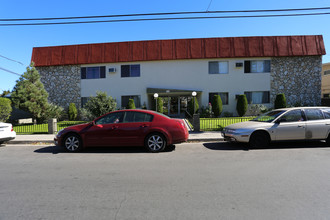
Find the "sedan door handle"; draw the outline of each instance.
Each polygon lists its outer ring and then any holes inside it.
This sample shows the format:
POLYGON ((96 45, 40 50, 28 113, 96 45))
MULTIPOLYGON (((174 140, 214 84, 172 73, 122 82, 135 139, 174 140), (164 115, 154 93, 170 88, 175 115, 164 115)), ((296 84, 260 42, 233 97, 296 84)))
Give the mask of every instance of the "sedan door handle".
POLYGON ((143 128, 148 127, 148 125, 142 125, 139 127, 143 128))
POLYGON ((298 127, 304 128, 304 126, 302 125, 298 125, 298 127))
POLYGON ((119 128, 118 126, 114 126, 113 125, 112 130, 115 130, 119 128))

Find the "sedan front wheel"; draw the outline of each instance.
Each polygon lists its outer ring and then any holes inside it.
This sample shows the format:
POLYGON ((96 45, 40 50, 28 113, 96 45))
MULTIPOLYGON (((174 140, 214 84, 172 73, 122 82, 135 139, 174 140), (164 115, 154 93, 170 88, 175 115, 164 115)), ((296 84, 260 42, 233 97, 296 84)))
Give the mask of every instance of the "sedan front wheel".
POLYGON ((82 147, 82 143, 81 140, 79 136, 75 134, 69 134, 64 140, 64 145, 67 150, 71 152, 76 152, 80 151, 82 147))
POLYGON ((145 146, 150 152, 157 153, 163 151, 166 146, 166 140, 163 135, 159 134, 152 134, 148 136, 147 137, 145 141, 145 146))

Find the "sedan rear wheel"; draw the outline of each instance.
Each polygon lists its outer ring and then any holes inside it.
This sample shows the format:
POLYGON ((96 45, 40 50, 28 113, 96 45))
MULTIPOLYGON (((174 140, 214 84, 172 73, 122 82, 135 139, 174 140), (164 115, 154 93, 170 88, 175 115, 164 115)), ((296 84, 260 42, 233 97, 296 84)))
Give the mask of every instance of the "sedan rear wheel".
POLYGON ((151 152, 155 153, 163 151, 166 145, 166 140, 163 135, 159 134, 152 134, 148 136, 145 141, 145 147, 151 152))
POLYGON ((82 147, 82 143, 80 137, 78 135, 74 134, 70 134, 67 136, 66 137, 64 141, 64 145, 67 150, 71 152, 75 152, 80 151, 82 147))

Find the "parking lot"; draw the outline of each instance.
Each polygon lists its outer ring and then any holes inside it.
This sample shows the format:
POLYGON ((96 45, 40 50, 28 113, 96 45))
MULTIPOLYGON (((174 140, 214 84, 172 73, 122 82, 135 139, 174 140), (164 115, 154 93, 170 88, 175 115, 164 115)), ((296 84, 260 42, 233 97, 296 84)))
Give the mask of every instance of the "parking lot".
POLYGON ((168 219, 327 219, 330 214, 330 149, 323 143, 305 143, 273 144, 267 149, 247 149, 242 145, 231 145, 224 142, 208 142, 206 143, 187 143, 177 145, 173 148, 158 154, 147 153, 143 148, 126 147, 102 148, 91 148, 79 153, 66 153, 63 149, 47 145, 9 145, 0 147, 0 219, 168 219))

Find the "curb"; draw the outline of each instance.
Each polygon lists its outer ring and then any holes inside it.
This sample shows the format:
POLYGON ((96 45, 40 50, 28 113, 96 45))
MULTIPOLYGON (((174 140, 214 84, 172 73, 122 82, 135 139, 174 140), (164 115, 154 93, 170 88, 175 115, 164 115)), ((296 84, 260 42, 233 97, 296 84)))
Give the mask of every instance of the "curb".
MULTIPOLYGON (((54 141, 47 140, 43 141, 41 140, 27 141, 21 140, 23 141, 17 141, 13 140, 6 143, 7 144, 11 145, 24 144, 54 144, 54 141)), ((193 142, 211 142, 220 141, 224 141, 224 139, 222 138, 197 138, 195 139, 188 139, 186 143, 193 142)))
POLYGON ((16 144, 42 144, 40 143, 47 144, 54 144, 54 141, 45 140, 45 141, 38 140, 32 141, 17 141, 13 140, 15 141, 10 141, 5 144, 9 144, 11 145, 16 144))

